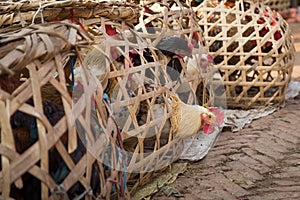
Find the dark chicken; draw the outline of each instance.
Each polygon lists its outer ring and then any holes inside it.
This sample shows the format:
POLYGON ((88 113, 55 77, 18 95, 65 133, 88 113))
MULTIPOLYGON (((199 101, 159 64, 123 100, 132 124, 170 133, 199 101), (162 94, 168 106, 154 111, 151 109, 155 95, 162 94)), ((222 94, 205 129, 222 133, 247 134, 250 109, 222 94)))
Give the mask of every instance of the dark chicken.
MULTIPOLYGON (((17 110, 10 118, 10 122, 17 152, 21 154, 31 147, 34 143, 38 141, 38 132, 37 121, 35 117, 26 113, 17 110)), ((43 100, 42 104, 43 108, 43 113, 53 127, 65 116, 65 112, 61 102, 61 96, 59 92, 53 92, 54 88, 49 86, 52 84, 46 84, 46 87, 41 87, 42 96, 43 100), (46 97, 50 97, 48 101, 46 97)), ((22 177, 24 184, 22 189, 17 189, 13 183, 11 191, 12 197, 18 199, 40 199, 40 181, 28 173, 25 173, 22 177)), ((49 151, 49 171, 55 182, 59 184, 68 175, 70 171, 63 160, 55 147, 52 147, 49 151)), ((12 76, 4 75, 0 75, 0 92, 4 94, 12 94, 17 88, 23 84, 18 75, 12 76)), ((71 155, 71 157, 76 164, 85 152, 83 144, 78 140, 78 147, 71 155)), ((67 132, 59 139, 67 149, 67 132)), ((76 185, 70 190, 75 194, 80 187, 76 185)), ((34 102, 31 97, 26 103, 34 107, 34 102)))
POLYGON ((164 55, 168 57, 168 62, 167 66, 170 68, 167 68, 167 72, 170 76, 170 78, 174 81, 176 81, 178 77, 178 73, 180 74, 182 71, 182 67, 180 61, 181 60, 186 56, 190 56, 192 53, 194 47, 192 43, 189 43, 185 40, 181 38, 177 37, 168 37, 161 39, 159 43, 155 47, 160 50, 164 55))
POLYGON ((190 56, 194 47, 193 44, 190 44, 185 40, 181 38, 177 37, 167 37, 162 39, 161 39, 159 43, 155 46, 157 49, 161 50, 162 53, 167 56, 172 58, 175 56, 179 56, 177 57, 182 58, 186 56, 190 56))
MULTIPOLYGON (((20 111, 17 111, 11 116, 10 121, 12 127, 16 142, 16 147, 18 152, 21 153, 28 148, 32 144, 37 141, 38 137, 38 133, 36 121, 36 118, 20 111), (27 140, 29 142, 24 142, 23 139, 27 140), (20 131, 21 133, 18 132, 20 131)), ((62 106, 57 104, 50 101, 44 101, 43 104, 43 110, 45 115, 49 121, 52 126, 53 126, 65 115, 64 110, 62 106)), ((67 139, 65 134, 61 139, 62 139, 64 144, 67 144, 67 139)), ((27 102, 28 104, 33 105, 33 101, 34 100, 30 99, 27 102)))
MULTIPOLYGON (((133 50, 130 50, 129 52, 129 56, 134 67, 135 66, 140 66, 142 63, 141 58, 137 51, 133 50)), ((148 48, 147 48, 143 50, 143 56, 145 60, 145 61, 150 62, 154 62, 154 60, 152 54, 148 48)))
MULTIPOLYGON (((12 129, 15 142, 16 149, 18 153, 22 153, 38 140, 38 131, 37 127, 36 118, 32 116, 20 111, 16 111, 10 118, 10 122, 12 129)), ((12 191, 13 196, 18 199, 18 195, 22 196, 22 198, 39 199, 40 195, 37 188, 36 192, 32 193, 32 187, 39 187, 39 181, 32 176, 26 173, 22 178, 25 183, 21 190, 17 189, 13 186, 12 191)), ((53 126, 65 115, 64 111, 61 105, 59 105, 50 101, 43 101, 43 111, 49 122, 53 126)), ((0 75, 0 87, 2 91, 12 94, 23 82, 19 80, 19 75, 12 76, 4 75, 0 75)), ((56 166, 60 159, 56 154, 56 150, 53 149, 49 151, 50 165, 50 171, 56 171, 55 165, 56 166)), ((65 145, 67 142, 66 133, 61 139, 65 145)), ((32 98, 27 101, 28 105, 34 106, 33 100, 32 98)))
POLYGON ((199 5, 204 1, 202 0, 192 0, 191 2, 191 6, 194 7, 198 6, 199 5))
POLYGON ((201 70, 207 70, 210 65, 213 61, 213 57, 210 55, 203 52, 206 52, 202 49, 200 55, 196 53, 192 54, 195 47, 201 49, 201 47, 198 45, 199 39, 198 33, 194 32, 192 38, 191 43, 189 43, 185 40, 177 37, 172 37, 164 38, 160 41, 156 47, 165 55, 169 58, 168 66, 167 71, 173 81, 177 80, 178 74, 182 72, 182 62, 186 62, 186 70, 188 75, 194 75, 201 70))

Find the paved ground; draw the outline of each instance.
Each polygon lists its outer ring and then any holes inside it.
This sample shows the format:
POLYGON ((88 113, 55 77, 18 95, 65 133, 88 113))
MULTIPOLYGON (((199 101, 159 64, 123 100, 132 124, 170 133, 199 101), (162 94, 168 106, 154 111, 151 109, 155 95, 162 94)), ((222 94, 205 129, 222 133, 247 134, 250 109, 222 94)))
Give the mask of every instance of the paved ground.
MULTIPOLYGON (((171 186, 185 196, 180 198, 172 197, 167 197, 160 193, 156 194, 152 199, 224 199, 228 200, 233 199, 248 200, 289 199, 300 199, 300 98, 287 102, 286 107, 271 115, 254 121, 250 126, 237 133, 227 132, 222 132, 215 146, 202 161, 190 164, 187 171, 178 178, 171 186)), ((291 24, 295 39, 295 45, 298 51, 293 76, 300 78, 300 23, 291 24)))

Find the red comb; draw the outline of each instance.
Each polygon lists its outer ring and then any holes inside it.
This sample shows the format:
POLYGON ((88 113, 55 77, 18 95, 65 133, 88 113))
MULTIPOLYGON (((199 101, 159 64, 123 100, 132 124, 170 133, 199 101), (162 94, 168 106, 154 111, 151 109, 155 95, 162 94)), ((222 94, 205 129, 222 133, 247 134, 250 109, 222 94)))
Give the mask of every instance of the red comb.
POLYGON ((216 118, 216 122, 218 126, 222 125, 224 121, 224 112, 219 110, 217 107, 208 107, 208 111, 209 110, 215 114, 216 118))
POLYGON ((106 33, 110 36, 112 36, 117 34, 116 28, 114 28, 110 25, 105 25, 106 33))

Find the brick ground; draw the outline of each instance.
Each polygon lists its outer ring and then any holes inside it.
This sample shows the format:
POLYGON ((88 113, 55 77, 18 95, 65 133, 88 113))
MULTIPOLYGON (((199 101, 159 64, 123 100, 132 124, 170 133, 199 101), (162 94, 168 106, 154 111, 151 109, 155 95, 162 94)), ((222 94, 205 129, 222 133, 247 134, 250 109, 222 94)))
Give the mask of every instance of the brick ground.
MULTIPOLYGON (((181 198, 171 197, 167 197, 160 193, 157 194, 152 198, 161 200, 166 199, 224 199, 228 200, 232 199, 251 200, 280 199, 300 199, 300 99, 287 102, 286 107, 271 115, 255 121, 248 127, 236 133, 228 132, 222 132, 215 146, 203 160, 189 165, 187 172, 180 176, 174 183, 170 185, 176 189, 185 196, 181 198)), ((295 45, 298 50, 297 54, 297 58, 293 74, 294 77, 300 77, 300 23, 295 24, 291 24, 295 38, 295 45)))
POLYGON ((223 132, 219 138, 215 146, 202 161, 190 164, 186 173, 180 176, 171 186, 175 188, 185 196, 183 198, 167 197, 160 193, 156 194, 153 199, 247 199, 256 200, 265 199, 300 199, 300 113, 300 100, 288 101, 285 108, 271 115, 255 121, 250 126, 237 133, 228 132, 223 132))

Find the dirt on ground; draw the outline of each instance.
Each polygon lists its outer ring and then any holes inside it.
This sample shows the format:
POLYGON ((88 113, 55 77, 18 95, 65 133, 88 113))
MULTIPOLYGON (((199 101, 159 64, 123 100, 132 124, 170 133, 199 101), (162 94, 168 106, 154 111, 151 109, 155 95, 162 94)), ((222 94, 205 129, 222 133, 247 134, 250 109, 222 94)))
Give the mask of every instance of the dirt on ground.
MULTIPOLYGON (((300 199, 300 96, 297 98, 287 101, 285 107, 269 116, 253 121, 249 126, 238 132, 223 131, 215 145, 204 159, 198 162, 189 163, 187 171, 179 176, 177 180, 169 186, 176 192, 167 197, 162 191, 154 195, 152 199, 160 200, 169 199, 224 199, 228 200, 233 199, 247 200, 274 199, 300 199)), ((293 77, 300 79, 300 22, 290 24, 294 36, 295 46, 297 50, 296 60, 294 68, 293 77)))

